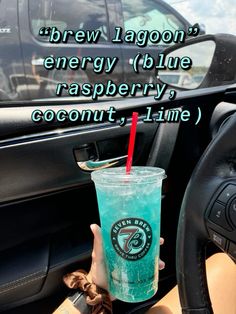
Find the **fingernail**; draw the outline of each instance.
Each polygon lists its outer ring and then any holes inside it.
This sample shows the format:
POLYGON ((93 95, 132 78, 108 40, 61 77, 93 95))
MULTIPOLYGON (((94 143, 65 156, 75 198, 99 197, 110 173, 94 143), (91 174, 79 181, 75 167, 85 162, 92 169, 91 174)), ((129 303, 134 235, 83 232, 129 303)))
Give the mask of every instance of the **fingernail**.
POLYGON ((163 270, 165 267, 165 262, 161 262, 160 269, 161 270, 163 270))
POLYGON ((92 232, 93 234, 94 232, 94 228, 95 224, 91 224, 90 227, 90 228, 92 232))
POLYGON ((162 237, 160 240, 160 245, 163 245, 165 241, 164 240, 162 237))

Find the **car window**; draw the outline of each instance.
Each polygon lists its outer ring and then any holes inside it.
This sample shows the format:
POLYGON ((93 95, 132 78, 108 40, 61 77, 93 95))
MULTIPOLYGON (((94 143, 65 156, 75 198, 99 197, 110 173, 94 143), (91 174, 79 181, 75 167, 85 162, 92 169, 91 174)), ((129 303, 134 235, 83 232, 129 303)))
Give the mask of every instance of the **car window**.
MULTIPOLYGON (((78 29, 87 30, 101 30, 100 42, 104 42, 108 40, 107 33, 107 16, 106 11, 105 0, 74 0, 69 2, 69 9, 65 5, 65 1, 59 0, 29 0, 29 15, 31 26, 31 30, 33 34, 37 39, 42 40, 42 36, 38 36, 39 29, 42 27, 57 27, 61 31, 66 30, 64 29, 77 31, 78 29)), ((44 41, 49 40, 45 36, 44 41)))
POLYGON ((171 83, 169 84, 178 84, 178 83, 180 79, 180 75, 177 74, 175 75, 176 74, 172 75, 163 73, 160 74, 162 78, 164 76, 166 80, 169 80, 167 81, 171 83))
MULTIPOLYGON (((168 10, 162 5, 155 1, 135 0, 132 1, 128 0, 122 0, 122 7, 124 22, 125 31, 130 30, 137 32, 141 30, 146 30, 150 31, 155 30, 162 32, 165 30, 175 31, 176 30, 181 30, 186 29, 184 25, 172 12, 168 10)), ((162 41, 161 44, 165 44, 162 41)))

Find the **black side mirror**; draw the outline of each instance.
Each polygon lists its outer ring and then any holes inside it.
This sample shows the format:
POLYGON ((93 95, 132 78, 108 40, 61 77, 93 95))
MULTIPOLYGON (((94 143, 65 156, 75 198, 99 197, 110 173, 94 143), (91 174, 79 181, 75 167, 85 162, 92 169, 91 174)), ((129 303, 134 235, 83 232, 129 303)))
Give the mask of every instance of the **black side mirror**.
POLYGON ((236 81, 236 36, 227 34, 219 34, 215 35, 204 35, 188 40, 183 44, 178 44, 166 49, 164 52, 166 63, 170 57, 175 58, 177 57, 182 58, 186 56, 190 57, 192 61, 192 67, 187 71, 185 71, 180 68, 177 70, 163 70, 158 72, 158 79, 164 83, 179 89, 189 90, 192 89, 209 87, 234 84, 236 81))
POLYGON ((206 33, 206 28, 205 24, 201 23, 196 23, 191 27, 196 28, 200 29, 199 30, 199 35, 205 35, 206 33))

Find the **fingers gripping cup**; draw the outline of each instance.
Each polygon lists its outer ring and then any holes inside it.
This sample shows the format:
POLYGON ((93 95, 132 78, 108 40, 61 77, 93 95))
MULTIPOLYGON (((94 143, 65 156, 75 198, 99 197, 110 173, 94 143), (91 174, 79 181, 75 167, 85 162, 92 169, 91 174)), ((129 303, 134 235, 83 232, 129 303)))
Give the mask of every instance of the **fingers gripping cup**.
POLYGON ((133 167, 128 176, 124 168, 114 168, 99 170, 92 173, 92 179, 95 184, 98 202, 102 233, 104 254, 108 280, 109 290, 113 296, 123 301, 130 302, 138 302, 146 300, 150 298, 156 293, 158 286, 158 271, 160 227, 161 193, 162 181, 165 177, 165 172, 163 169, 151 167, 133 167))

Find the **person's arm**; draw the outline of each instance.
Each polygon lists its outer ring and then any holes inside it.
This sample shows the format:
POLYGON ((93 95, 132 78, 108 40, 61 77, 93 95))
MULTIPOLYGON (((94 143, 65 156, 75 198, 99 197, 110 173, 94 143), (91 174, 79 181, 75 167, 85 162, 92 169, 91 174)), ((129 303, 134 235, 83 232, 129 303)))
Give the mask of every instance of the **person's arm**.
MULTIPOLYGON (((64 277, 64 281, 67 286, 72 289, 76 289, 75 294, 71 297, 67 298, 53 314, 64 314, 66 309, 66 314, 94 314, 92 313, 101 314, 108 314, 112 313, 111 301, 115 299, 111 296, 107 290, 108 288, 104 260, 101 231, 100 227, 94 224, 90 226, 94 237, 93 249, 92 254, 92 262, 90 270, 88 274, 80 270, 69 274, 64 277)), ((164 268, 166 264, 162 261, 159 261, 159 268, 160 270, 164 268)), ((161 246, 164 242, 164 241, 161 237, 160 242, 161 246)))
MULTIPOLYGON (((236 314, 236 265, 226 254, 222 253, 218 253, 208 258, 206 264, 207 278, 209 290, 210 295, 214 313, 217 314, 236 314)), ((179 298, 177 285, 168 293, 150 309, 145 314, 181 314, 182 312, 180 303, 179 298)))

